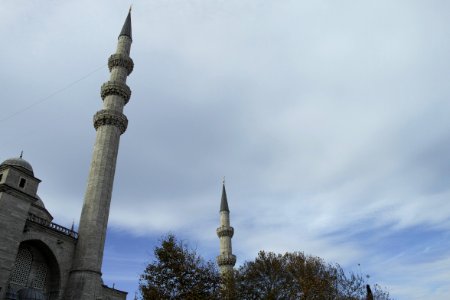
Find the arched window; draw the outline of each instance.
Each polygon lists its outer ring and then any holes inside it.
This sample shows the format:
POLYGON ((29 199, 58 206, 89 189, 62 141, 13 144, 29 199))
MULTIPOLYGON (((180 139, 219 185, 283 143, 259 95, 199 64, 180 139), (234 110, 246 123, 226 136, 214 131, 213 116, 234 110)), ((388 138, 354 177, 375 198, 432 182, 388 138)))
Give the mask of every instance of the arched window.
POLYGON ((18 291, 33 290, 43 294, 48 298, 45 299, 59 299, 60 292, 60 273, 58 264, 56 258, 48 246, 44 242, 37 240, 30 240, 21 242, 14 267, 10 275, 9 283, 12 291, 16 292, 18 291))

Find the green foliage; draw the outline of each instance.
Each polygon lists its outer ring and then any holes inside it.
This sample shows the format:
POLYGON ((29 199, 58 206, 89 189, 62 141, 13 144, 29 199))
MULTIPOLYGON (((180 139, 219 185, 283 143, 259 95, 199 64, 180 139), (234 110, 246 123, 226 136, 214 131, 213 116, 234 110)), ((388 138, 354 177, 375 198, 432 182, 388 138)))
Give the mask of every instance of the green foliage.
POLYGON ((217 299, 220 287, 220 277, 214 263, 210 262, 206 262, 192 250, 190 250, 172 235, 168 235, 165 239, 162 240, 161 245, 154 249, 155 260, 147 266, 140 279, 139 287, 142 299, 184 299, 188 300, 217 299))
MULTIPOLYGON (((361 300, 366 299, 366 287, 368 276, 364 276, 360 273, 346 273, 338 264, 329 264, 319 257, 309 256, 301 252, 285 253, 284 255, 261 251, 253 261, 246 262, 232 274, 220 277, 215 262, 206 262, 192 250, 190 250, 172 235, 168 235, 154 250, 155 260, 148 265, 140 279, 140 289, 141 299, 167 299, 200 300, 204 299, 249 300, 289 300, 293 299, 310 300, 314 299, 325 300, 361 300)), ((375 285, 372 291, 374 300, 390 300, 389 293, 375 285)))
MULTIPOLYGON (((342 268, 338 265, 328 264, 319 257, 308 256, 301 252, 285 253, 284 255, 261 251, 256 259, 252 261, 244 263, 235 274, 236 278, 236 289, 237 299, 253 300, 260 299, 270 300, 311 299, 356 300, 366 299, 366 277, 361 274, 355 273, 346 274, 342 268)), ((375 285, 374 294, 374 300, 389 300, 389 293, 385 292, 377 285, 375 285)))
POLYGON ((307 257, 302 252, 287 253, 283 255, 270 252, 268 253, 261 251, 255 261, 247 262, 238 270, 238 289, 242 299, 302 299, 333 299, 336 293, 334 283, 334 275, 323 261, 317 257, 307 257))

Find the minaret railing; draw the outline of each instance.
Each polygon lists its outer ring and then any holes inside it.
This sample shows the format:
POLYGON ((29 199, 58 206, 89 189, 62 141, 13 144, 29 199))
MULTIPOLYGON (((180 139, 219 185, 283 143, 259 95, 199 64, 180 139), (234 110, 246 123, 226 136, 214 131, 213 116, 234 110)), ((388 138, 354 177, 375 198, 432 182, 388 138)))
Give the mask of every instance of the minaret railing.
POLYGON ((219 238, 222 237, 226 236, 227 237, 233 237, 234 233, 234 228, 229 226, 221 226, 216 229, 216 232, 219 238))

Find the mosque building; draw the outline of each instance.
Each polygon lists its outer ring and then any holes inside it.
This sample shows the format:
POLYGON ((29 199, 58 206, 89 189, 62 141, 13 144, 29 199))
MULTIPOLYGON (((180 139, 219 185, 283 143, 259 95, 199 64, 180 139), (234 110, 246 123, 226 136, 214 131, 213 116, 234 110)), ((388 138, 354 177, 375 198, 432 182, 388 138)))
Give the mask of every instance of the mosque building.
MULTIPOLYGON (((96 137, 85 196, 79 224, 78 232, 55 223, 52 216, 37 193, 40 180, 35 176, 33 168, 22 156, 5 160, 0 165, 0 300, 125 300, 128 293, 107 286, 103 284, 101 271, 109 212, 120 137, 126 130, 128 121, 122 110, 130 99, 131 91, 126 82, 127 77, 132 72, 134 64, 129 56, 132 39, 131 14, 130 10, 118 38, 117 52, 109 57, 110 80, 101 86, 101 97, 103 101, 103 108, 94 115, 93 121, 96 132, 96 137)), ((220 207, 220 226, 216 231, 220 241, 220 250, 217 261, 222 275, 231 272, 236 262, 236 256, 232 254, 231 240, 235 231, 230 225, 230 213, 224 182, 220 207)))
POLYGON ((85 196, 81 214, 78 232, 54 223, 53 218, 38 195, 38 187, 41 180, 37 178, 31 165, 21 157, 8 159, 0 164, 0 299, 33 300, 101 300, 126 300, 127 293, 107 286, 103 284, 101 271, 109 212, 120 137, 126 130, 128 121, 122 110, 131 97, 131 90, 126 84, 127 76, 133 71, 133 60, 129 57, 132 40, 131 10, 119 35, 116 53, 110 56, 108 62, 111 79, 101 86, 101 96, 103 100, 103 108, 94 115, 93 121, 96 132, 96 137, 85 196))

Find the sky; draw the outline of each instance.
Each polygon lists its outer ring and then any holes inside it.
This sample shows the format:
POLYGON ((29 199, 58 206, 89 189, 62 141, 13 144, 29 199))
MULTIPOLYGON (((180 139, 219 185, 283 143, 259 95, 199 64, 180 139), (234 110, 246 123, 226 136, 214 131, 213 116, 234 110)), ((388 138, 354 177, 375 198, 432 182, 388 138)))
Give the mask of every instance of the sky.
MULTIPOLYGON (((139 276, 153 257, 152 251, 164 235, 173 233, 207 259, 215 259, 219 245, 215 230, 218 225, 222 179, 225 175, 232 225, 235 229, 232 248, 238 259, 237 266, 255 257, 260 250, 280 252, 301 251, 341 264, 346 270, 370 274, 369 283, 384 286, 395 299, 445 299, 450 292, 450 187, 448 181, 450 174, 450 2, 446 1, 409 1, 191 0, 134 1, 132 14, 133 40, 131 55, 136 67, 127 82, 133 92, 124 112, 129 120, 128 130, 121 137, 103 266, 103 278, 106 284, 128 291, 130 300, 137 289, 139 276)), ((79 219, 95 137, 91 116, 102 107, 99 86, 110 78, 106 60, 116 49, 117 38, 131 3, 127 1, 29 1, 3 0, 0 5, 0 32, 3 41, 0 50, 2 96, 0 100, 0 160, 19 156, 21 149, 41 182, 38 193, 58 224, 68 227, 79 219)))

